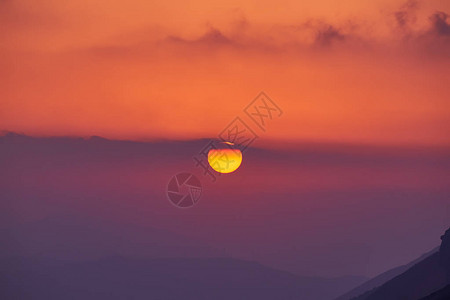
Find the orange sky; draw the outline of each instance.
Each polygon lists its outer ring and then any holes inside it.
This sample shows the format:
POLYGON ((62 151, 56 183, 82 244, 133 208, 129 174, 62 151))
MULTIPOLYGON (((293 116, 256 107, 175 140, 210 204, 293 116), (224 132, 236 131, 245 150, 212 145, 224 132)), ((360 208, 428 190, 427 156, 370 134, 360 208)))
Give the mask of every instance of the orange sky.
POLYGON ((36 135, 99 135, 112 138, 140 139, 145 138, 193 138, 217 135, 263 89, 284 111, 283 116, 270 124, 268 132, 263 135, 266 139, 315 140, 370 143, 399 143, 448 144, 450 131, 449 77, 450 61, 450 2, 446 1, 290 1, 147 1, 143 0, 117 1, 57 1, 7 0, 0 3, 0 129, 36 135))

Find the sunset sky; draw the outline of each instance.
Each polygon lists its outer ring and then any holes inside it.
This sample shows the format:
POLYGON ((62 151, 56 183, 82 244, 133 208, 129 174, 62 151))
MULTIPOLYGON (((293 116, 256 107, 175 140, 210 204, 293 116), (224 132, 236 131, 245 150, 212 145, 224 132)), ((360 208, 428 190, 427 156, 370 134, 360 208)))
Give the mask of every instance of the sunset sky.
POLYGON ((327 0, 298 2, 294 0, 264 1, 161 1, 132 0, 125 2, 74 0, 60 1, 2 0, 0 8, 0 129, 40 136, 64 135, 77 136, 99 135, 110 138, 133 139, 186 139, 216 136, 261 91, 265 91, 284 111, 284 116, 272 124, 265 136, 266 140, 310 140, 384 144, 448 144, 450 121, 450 30, 450 1, 391 1, 327 0))
POLYGON ((354 275, 371 277, 409 262, 440 245, 440 237, 450 225, 450 0, 340 0, 217 1, 211 0, 122 1, 90 0, 0 0, 0 232, 8 232, 6 247, 0 247, 0 259, 46 255, 52 260, 60 257, 74 261, 119 255, 154 258, 166 255, 165 245, 174 250, 171 255, 177 258, 189 253, 198 254, 187 241, 213 249, 214 256, 244 259, 298 275, 328 277, 354 275), (207 143, 218 136, 238 116, 260 137, 247 150, 238 145, 225 144, 243 150, 236 158, 240 168, 213 181, 194 160, 207 143), (188 172, 199 178, 202 187, 201 198, 192 208, 180 209, 168 201, 168 184, 176 174, 188 172), (263 90, 283 112, 261 130, 243 110, 263 90))

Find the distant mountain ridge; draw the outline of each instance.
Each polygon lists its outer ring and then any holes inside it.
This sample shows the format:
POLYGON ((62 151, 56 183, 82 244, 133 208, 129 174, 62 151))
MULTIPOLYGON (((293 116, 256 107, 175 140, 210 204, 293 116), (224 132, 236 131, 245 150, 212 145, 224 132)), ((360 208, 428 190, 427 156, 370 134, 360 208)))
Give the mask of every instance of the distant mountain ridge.
POLYGON ((399 275, 382 285, 359 296, 351 299, 358 300, 416 300, 427 296, 435 292, 438 297, 440 292, 443 295, 447 293, 446 285, 450 284, 450 230, 449 228, 441 238, 442 242, 439 251, 424 259, 413 266, 403 273, 399 275))
POLYGON ((450 284, 449 284, 442 289, 431 294, 430 295, 420 299, 421 300, 446 300, 450 299, 450 284))
MULTIPOLYGON (((0 262, 1 267, 0 278, 3 285, 0 285, 0 295, 2 299, 68 299, 92 299, 99 300, 106 299, 209 299, 224 300, 233 299, 286 300, 291 299, 314 300, 328 300, 342 288, 342 282, 349 279, 328 279, 298 276, 287 272, 266 267, 258 263, 230 258, 181 258, 135 259, 120 257, 112 257, 91 261, 70 263, 52 260, 32 259, 10 259, 0 262)), ((354 278, 356 284, 358 279, 354 278)))
POLYGON ((334 300, 346 300, 354 298, 380 286, 399 275, 403 273, 413 266, 419 262, 432 255, 439 251, 439 247, 437 247, 422 255, 418 258, 411 262, 407 264, 393 268, 373 278, 366 282, 343 295, 334 300))
POLYGON ((0 229, 0 243, 9 246, 0 248, 0 299, 66 299, 66 295, 73 299, 163 299, 286 299, 327 300, 365 281, 365 277, 349 276, 329 278, 299 276, 288 272, 265 266, 256 262, 226 257, 221 257, 222 253, 197 240, 167 231, 150 227, 144 227, 134 224, 118 224, 76 215, 67 214, 47 217, 42 220, 0 229), (16 242, 12 244, 8 236, 12 236, 16 242))

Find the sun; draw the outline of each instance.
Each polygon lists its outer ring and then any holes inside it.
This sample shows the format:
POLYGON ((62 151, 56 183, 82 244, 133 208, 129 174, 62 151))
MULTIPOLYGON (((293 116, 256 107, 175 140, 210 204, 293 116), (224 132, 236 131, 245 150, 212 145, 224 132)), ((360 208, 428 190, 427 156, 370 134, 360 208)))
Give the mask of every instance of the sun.
POLYGON ((234 144, 230 142, 223 142, 223 148, 211 149, 208 153, 208 161, 211 167, 216 171, 220 173, 229 173, 233 172, 238 169, 242 162, 242 154, 240 150, 231 148, 234 144))

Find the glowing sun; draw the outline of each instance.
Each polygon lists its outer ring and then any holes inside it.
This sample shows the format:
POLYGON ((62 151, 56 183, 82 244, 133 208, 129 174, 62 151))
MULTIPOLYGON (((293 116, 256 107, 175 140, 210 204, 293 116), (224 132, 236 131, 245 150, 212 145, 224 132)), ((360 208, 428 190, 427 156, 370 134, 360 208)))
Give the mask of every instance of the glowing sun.
POLYGON ((228 146, 233 146, 233 143, 229 142, 222 143, 229 145, 219 149, 211 149, 208 153, 208 161, 211 167, 216 171, 220 173, 230 173, 238 169, 242 162, 242 152, 238 149, 233 149, 228 146))

